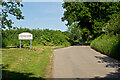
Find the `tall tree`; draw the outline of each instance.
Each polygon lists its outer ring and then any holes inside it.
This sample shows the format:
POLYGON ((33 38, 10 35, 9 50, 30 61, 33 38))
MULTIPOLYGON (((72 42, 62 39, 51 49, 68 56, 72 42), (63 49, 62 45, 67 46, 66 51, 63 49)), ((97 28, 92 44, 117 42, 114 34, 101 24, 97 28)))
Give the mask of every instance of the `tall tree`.
POLYGON ((77 23, 72 24, 69 28, 68 26, 68 29, 69 33, 71 34, 70 37, 71 40, 79 40, 81 36, 80 35, 80 31, 78 27, 77 28, 77 23))
POLYGON ((112 18, 111 19, 108 23, 106 23, 104 28, 106 33, 108 34, 109 33, 120 34, 120 12, 118 15, 112 18))
POLYGON ((0 2, 2 6, 2 15, 1 13, 2 17, 2 21, 1 19, 2 26, 1 24, 2 28, 10 28, 8 29, 12 28, 12 25, 13 23, 11 19, 8 19, 8 16, 11 15, 15 16, 17 18, 15 19, 21 20, 19 19, 24 19, 24 15, 23 17, 22 12, 20 8, 21 7, 23 7, 23 4, 21 4, 20 0, 10 0, 10 2, 3 2, 5 1, 0 2))
MULTIPOLYGON (((78 23, 78 27, 80 27, 80 29, 84 29, 84 30, 86 29, 91 32, 88 34, 90 35, 94 38, 100 35, 102 31, 103 24, 110 20, 111 17, 116 15, 120 10, 120 3, 118 2, 64 2, 63 5, 62 5, 65 10, 64 13, 64 17, 62 17, 62 21, 67 21, 68 23, 66 24, 68 27, 75 23, 76 22, 78 23)), ((84 33, 83 35, 85 35, 84 33)))

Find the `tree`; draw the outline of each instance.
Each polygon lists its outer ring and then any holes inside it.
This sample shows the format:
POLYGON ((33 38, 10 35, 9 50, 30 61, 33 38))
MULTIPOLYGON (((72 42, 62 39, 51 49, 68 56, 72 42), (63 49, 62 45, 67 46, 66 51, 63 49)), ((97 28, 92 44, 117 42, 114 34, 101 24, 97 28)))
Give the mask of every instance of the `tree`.
POLYGON ((106 22, 104 29, 105 27, 105 31, 108 35, 108 33, 120 34, 120 13, 116 16, 111 18, 110 21, 109 20, 107 24, 106 22))
POLYGON ((72 24, 69 28, 68 26, 68 29, 69 33, 71 34, 70 37, 71 40, 79 40, 81 36, 80 32, 81 32, 79 28, 77 23, 72 24))
POLYGON ((90 31, 86 28, 81 29, 80 25, 77 24, 79 23, 74 22, 76 23, 73 23, 70 27, 69 25, 68 30, 71 34, 70 37, 71 41, 72 39, 74 43, 75 39, 76 40, 80 42, 86 42, 90 41, 91 37, 90 35, 90 31))
POLYGON ((16 17, 16 19, 21 20, 19 19, 24 19, 24 15, 23 17, 22 12, 20 9, 20 7, 23 7, 23 4, 20 3, 20 0, 10 0, 10 2, 3 2, 5 1, 0 2, 0 3, 2 6, 2 15, 1 13, 2 17, 2 21, 1 19, 2 26, 1 24, 2 28, 10 28, 8 29, 12 28, 12 25, 13 23, 11 19, 8 19, 8 15, 12 15, 16 17))
MULTIPOLYGON (((62 5, 65 10, 64 13, 64 17, 62 17, 62 21, 67 21, 68 23, 66 24, 68 27, 75 23, 76 21, 78 24, 78 28, 79 26, 81 30, 86 30, 90 32, 87 32, 89 36, 90 35, 91 35, 93 39, 100 35, 102 31, 103 25, 105 23, 110 20, 110 18, 116 15, 120 10, 120 3, 118 2, 94 2, 96 3, 92 2, 64 2, 62 5)), ((84 33, 83 35, 85 35, 84 33)))

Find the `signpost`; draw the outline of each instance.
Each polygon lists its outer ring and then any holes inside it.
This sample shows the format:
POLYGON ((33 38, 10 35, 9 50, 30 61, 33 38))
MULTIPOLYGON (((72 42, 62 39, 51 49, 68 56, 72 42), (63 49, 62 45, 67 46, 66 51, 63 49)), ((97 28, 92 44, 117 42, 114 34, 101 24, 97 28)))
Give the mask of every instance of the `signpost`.
POLYGON ((19 34, 20 46, 21 49, 21 40, 30 40, 30 49, 32 49, 32 43, 33 35, 32 34, 27 32, 24 32, 22 33, 19 34))

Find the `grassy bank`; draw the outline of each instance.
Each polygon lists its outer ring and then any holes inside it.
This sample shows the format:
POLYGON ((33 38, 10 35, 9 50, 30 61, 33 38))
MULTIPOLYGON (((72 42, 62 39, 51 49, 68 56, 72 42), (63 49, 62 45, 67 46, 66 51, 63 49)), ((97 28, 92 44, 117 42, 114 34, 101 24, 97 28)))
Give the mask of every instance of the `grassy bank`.
POLYGON ((9 79, 13 80, 14 79, 18 80, 18 79, 22 80, 23 79, 28 79, 26 80, 31 79, 36 80, 36 79, 38 80, 44 78, 46 78, 46 76, 49 76, 50 71, 51 70, 47 68, 50 66, 50 62, 52 55, 52 50, 54 50, 54 49, 62 47, 63 46, 54 47, 56 46, 52 47, 46 46, 47 47, 43 46, 34 46, 33 50, 28 49, 24 49, 10 48, 2 49, 2 64, 3 68, 2 69, 3 71, 2 76, 3 74, 3 79, 9 79))
POLYGON ((116 59, 119 59, 120 61, 120 35, 113 35, 110 34, 106 35, 102 35, 97 38, 93 41, 92 42, 90 46, 94 49, 102 53, 107 55, 116 59))

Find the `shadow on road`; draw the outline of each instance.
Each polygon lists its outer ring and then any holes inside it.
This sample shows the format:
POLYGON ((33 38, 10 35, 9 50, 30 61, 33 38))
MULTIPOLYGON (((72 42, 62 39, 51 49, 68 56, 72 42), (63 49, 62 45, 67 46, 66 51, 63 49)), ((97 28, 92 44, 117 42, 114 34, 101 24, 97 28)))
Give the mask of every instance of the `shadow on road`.
POLYGON ((98 63, 108 63, 104 66, 107 68, 109 67, 112 68, 117 68, 117 71, 113 73, 114 72, 112 72, 108 74, 107 75, 105 78, 119 78, 120 80, 120 61, 114 59, 107 56, 102 57, 100 56, 96 56, 94 57, 98 59, 98 63))

